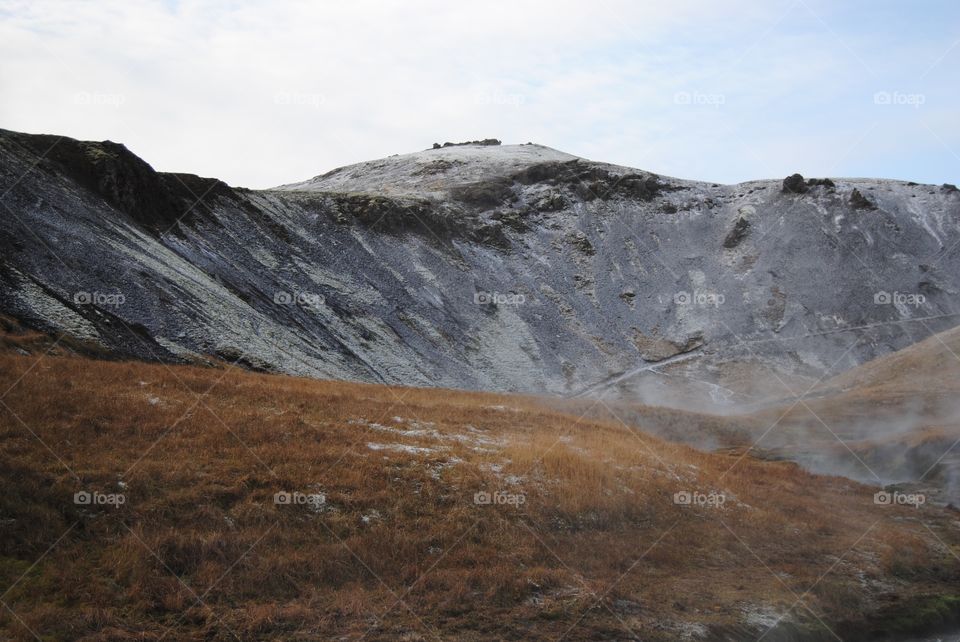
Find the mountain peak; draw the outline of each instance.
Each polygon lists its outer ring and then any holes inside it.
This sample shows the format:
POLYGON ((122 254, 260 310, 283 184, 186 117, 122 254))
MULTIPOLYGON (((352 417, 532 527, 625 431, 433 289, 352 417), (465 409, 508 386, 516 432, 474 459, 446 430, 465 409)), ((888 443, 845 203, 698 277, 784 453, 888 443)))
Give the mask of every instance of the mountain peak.
POLYGON ((483 141, 441 145, 430 149, 344 166, 305 181, 280 186, 276 189, 287 191, 330 191, 375 192, 387 195, 403 195, 432 196, 454 187, 513 175, 538 164, 583 160, 576 156, 548 147, 532 143, 505 145, 483 141))

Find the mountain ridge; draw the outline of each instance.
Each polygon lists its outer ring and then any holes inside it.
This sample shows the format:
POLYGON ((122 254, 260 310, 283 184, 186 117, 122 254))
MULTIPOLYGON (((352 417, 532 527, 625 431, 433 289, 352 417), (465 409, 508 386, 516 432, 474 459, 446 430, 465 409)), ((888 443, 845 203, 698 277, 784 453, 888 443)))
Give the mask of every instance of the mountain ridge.
POLYGON ((65 331, 137 358, 190 361, 213 355, 263 370, 375 382, 572 394, 607 380, 617 380, 615 395, 635 398, 663 394, 664 376, 644 367, 701 343, 703 356, 670 366, 671 379, 704 396, 762 394, 767 383, 744 377, 742 363, 749 360, 787 377, 809 380, 868 360, 953 325, 960 309, 952 276, 960 267, 949 248, 960 240, 960 196, 949 189, 901 181, 838 179, 792 194, 776 179, 725 186, 673 178, 583 159, 538 145, 452 146, 361 163, 271 190, 250 190, 191 175, 155 172, 125 147, 1 131, 0 184, 8 214, 0 227, 1 310, 43 330, 65 331), (124 304, 112 307, 75 301, 77 293, 123 293, 124 304), (923 294, 920 305, 874 304, 875 293, 923 294), (876 207, 867 211, 850 203, 854 190, 876 207), (851 347, 830 333, 859 337, 851 347), (644 369, 642 376, 619 378, 633 369, 644 369), (768 349, 786 341, 788 350, 768 349))

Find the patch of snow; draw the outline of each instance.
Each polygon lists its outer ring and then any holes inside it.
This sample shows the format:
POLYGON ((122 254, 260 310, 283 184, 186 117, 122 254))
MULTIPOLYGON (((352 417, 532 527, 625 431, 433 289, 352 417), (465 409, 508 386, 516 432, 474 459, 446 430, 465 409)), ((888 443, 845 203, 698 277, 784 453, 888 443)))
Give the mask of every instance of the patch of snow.
POLYGON ((469 425, 465 426, 471 434, 455 433, 444 433, 437 430, 434 422, 421 421, 399 417, 392 417, 393 423, 406 424, 410 428, 402 428, 384 425, 362 419, 352 419, 347 422, 353 425, 364 425, 373 430, 400 436, 441 441, 455 441, 471 446, 475 452, 496 452, 492 447, 498 447, 503 445, 504 441, 486 435, 474 427, 469 425))
POLYGON ((769 630, 778 624, 784 617, 770 605, 751 605, 743 607, 742 611, 744 618, 743 622, 749 626, 759 629, 769 630))
POLYGON ((403 444, 384 444, 372 442, 368 442, 367 447, 372 450, 377 451, 381 451, 383 450, 401 452, 418 455, 425 454, 432 454, 438 451, 434 448, 420 447, 403 444))
POLYGON ((437 464, 429 469, 431 477, 436 480, 440 480, 444 469, 450 468, 456 465, 464 463, 462 459, 456 457, 452 457, 445 461, 437 464))
POLYGON ((708 628, 703 624, 694 622, 687 622, 683 623, 677 623, 674 630, 677 632, 681 639, 689 640, 704 639, 706 638, 709 632, 708 628))

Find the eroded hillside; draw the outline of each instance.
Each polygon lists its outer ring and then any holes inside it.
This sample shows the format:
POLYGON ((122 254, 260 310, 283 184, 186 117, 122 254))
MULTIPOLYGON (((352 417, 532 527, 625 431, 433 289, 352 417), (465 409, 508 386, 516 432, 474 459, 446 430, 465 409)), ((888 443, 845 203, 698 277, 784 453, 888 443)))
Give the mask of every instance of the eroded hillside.
POLYGON ((259 370, 364 381, 565 394, 609 389, 625 399, 655 400, 662 396, 657 371, 688 384, 682 397, 742 401, 784 392, 770 377, 752 376, 762 362, 790 381, 811 382, 955 325, 960 306, 956 298, 960 197, 956 189, 883 180, 772 180, 730 185, 696 183, 581 159, 538 145, 467 145, 432 149, 343 168, 301 183, 263 191, 244 190, 192 175, 158 173, 121 145, 5 132, 0 132, 0 247, 0 305, 4 311, 42 330, 62 331, 121 355, 168 362, 220 358, 259 370))

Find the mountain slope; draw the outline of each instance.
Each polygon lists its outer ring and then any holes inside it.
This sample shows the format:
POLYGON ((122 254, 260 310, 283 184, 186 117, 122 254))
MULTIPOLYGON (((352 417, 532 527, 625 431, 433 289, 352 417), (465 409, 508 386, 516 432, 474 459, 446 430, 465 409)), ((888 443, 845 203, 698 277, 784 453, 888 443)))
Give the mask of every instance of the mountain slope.
POLYGON ((813 470, 837 473, 872 483, 897 482, 925 492, 945 502, 960 503, 960 361, 960 329, 953 328, 898 351, 871 361, 829 379, 810 391, 799 405, 788 399, 756 414, 752 419, 757 427, 768 426, 777 420, 781 428, 763 440, 765 448, 779 444, 784 454, 808 464, 813 470))
POLYGON ((898 391, 902 394, 920 395, 945 390, 955 391, 960 384, 960 326, 934 335, 904 349, 879 358, 831 378, 821 386, 827 390, 846 390, 856 387, 863 389, 877 389, 886 388, 898 391))
POLYGON ((951 250, 960 239, 960 194, 950 189, 892 181, 856 179, 784 189, 780 180, 728 186, 702 184, 579 159, 538 145, 468 145, 429 150, 344 168, 307 181, 260 192, 234 188, 214 179, 156 172, 122 146, 1 131, 0 136, 0 309, 42 330, 65 331, 119 354, 162 360, 195 360, 215 356, 256 369, 349 380, 568 394, 611 389, 628 398, 659 396, 663 373, 708 397, 745 398, 782 391, 770 377, 755 377, 750 362, 763 362, 789 380, 805 381, 858 364, 956 324, 960 303, 955 296, 960 256, 951 250), (874 304, 876 292, 924 295, 920 305, 903 304, 874 304))

